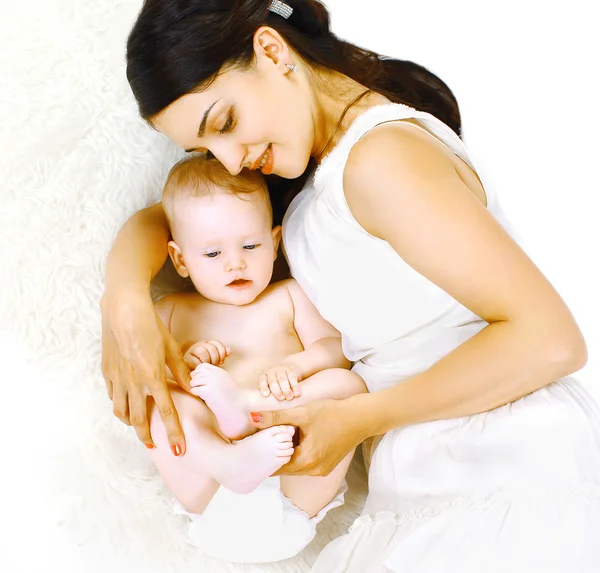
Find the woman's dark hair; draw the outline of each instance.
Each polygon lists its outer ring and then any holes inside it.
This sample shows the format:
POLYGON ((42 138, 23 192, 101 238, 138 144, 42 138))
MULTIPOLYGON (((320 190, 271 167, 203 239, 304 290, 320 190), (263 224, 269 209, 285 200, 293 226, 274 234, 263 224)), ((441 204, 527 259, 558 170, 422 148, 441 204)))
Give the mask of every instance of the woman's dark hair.
MULTIPOLYGON (((271 0, 146 0, 127 42, 127 77, 143 118, 149 120, 182 96, 207 88, 224 66, 231 65, 242 69, 251 67, 254 58, 253 37, 259 27, 266 25, 278 31, 303 60, 317 68, 335 70, 355 80, 372 91, 382 94, 394 102, 405 104, 435 116, 461 136, 461 122, 458 104, 452 92, 444 82, 425 68, 413 62, 384 57, 340 39, 331 32, 328 10, 317 0, 283 0, 294 10, 288 20, 270 11, 271 0)), ((272 193, 276 214, 283 194, 272 193)), ((270 190, 283 184, 279 178, 270 178, 270 190)))

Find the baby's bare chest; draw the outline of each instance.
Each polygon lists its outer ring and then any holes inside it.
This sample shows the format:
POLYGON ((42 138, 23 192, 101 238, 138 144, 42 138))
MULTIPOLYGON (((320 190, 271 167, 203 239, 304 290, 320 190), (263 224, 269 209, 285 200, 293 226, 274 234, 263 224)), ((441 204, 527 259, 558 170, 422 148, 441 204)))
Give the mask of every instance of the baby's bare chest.
POLYGON ((293 308, 278 297, 274 296, 243 307, 237 307, 206 302, 195 307, 189 307, 185 313, 179 312, 171 325, 171 331, 185 353, 192 344, 201 340, 217 340, 232 349, 232 353, 223 366, 242 385, 255 386, 259 374, 266 368, 280 362, 291 354, 302 351, 303 348, 293 325, 293 308))

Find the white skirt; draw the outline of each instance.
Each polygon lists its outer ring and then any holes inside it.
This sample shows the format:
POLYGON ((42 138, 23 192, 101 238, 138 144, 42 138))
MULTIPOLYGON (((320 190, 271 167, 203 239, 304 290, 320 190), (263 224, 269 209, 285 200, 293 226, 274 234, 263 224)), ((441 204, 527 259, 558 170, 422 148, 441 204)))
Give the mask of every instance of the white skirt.
POLYGON ((492 411, 468 417, 419 424, 394 430, 385 435, 375 449, 369 472, 369 493, 364 511, 346 534, 330 543, 320 555, 310 573, 600 573, 600 413, 594 399, 573 378, 564 378, 515 402, 492 411))

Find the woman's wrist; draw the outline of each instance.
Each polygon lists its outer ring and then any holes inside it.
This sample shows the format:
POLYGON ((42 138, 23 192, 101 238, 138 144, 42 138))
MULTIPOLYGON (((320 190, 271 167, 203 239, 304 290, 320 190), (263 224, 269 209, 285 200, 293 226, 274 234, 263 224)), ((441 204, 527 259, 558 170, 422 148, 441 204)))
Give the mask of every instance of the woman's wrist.
POLYGON ((345 400, 339 402, 343 404, 344 416, 349 427, 355 433, 359 443, 371 437, 385 433, 380 422, 377 405, 376 394, 365 393, 353 396, 345 400))
POLYGON ((110 286, 106 286, 100 300, 100 306, 103 311, 109 308, 120 307, 130 307, 133 301, 148 301, 152 306, 152 300, 150 292, 150 284, 145 284, 141 281, 138 285, 130 283, 110 286))

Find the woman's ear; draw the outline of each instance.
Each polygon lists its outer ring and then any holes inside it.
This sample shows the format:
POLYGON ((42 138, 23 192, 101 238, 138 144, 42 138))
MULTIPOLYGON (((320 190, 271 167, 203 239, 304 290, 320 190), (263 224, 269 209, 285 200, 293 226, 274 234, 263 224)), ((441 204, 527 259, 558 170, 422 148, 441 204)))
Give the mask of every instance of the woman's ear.
POLYGON ((181 250, 175 242, 171 240, 168 244, 168 252, 171 259, 177 272, 180 276, 185 278, 189 277, 189 273, 185 265, 181 250))
POLYGON ((290 71, 286 64, 291 63, 291 53, 287 43, 277 31, 269 27, 263 26, 256 31, 254 37, 254 49, 258 69, 273 65, 284 74, 290 71))

